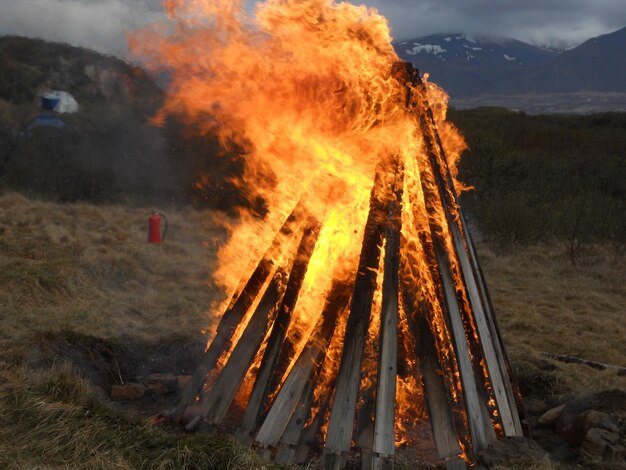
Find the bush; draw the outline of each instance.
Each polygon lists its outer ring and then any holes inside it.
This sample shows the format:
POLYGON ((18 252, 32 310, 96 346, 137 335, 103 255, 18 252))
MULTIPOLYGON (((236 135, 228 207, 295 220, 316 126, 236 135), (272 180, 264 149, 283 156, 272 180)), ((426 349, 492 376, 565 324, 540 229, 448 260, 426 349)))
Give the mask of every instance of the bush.
POLYGON ((486 108, 461 111, 452 110, 449 116, 466 137, 470 149, 462 157, 460 167, 460 179, 475 187, 475 192, 463 196, 463 204, 477 216, 486 235, 502 243, 535 243, 556 238, 566 243, 573 263, 582 246, 592 242, 611 242, 622 246, 626 241, 626 221, 623 216, 626 210, 626 141, 623 137, 626 130, 626 113, 610 113, 587 116, 531 116, 507 110, 486 108))

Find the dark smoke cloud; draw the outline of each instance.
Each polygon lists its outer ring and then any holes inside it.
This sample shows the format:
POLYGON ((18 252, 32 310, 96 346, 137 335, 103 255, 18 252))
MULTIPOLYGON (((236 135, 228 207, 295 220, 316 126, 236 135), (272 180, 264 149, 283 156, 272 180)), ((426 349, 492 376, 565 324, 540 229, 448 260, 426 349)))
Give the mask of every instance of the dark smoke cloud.
MULTIPOLYGON (((626 26, 626 8, 623 0, 376 0, 362 0, 367 4, 377 8, 388 17, 396 39, 404 39, 442 32, 450 32, 511 37, 537 44, 557 46, 575 45, 591 37, 610 32, 626 26)), ((121 56, 126 55, 125 33, 147 23, 161 18, 161 0, 0 0, 0 34, 16 34, 66 42, 121 56)), ((250 9, 255 0, 245 0, 250 9)))

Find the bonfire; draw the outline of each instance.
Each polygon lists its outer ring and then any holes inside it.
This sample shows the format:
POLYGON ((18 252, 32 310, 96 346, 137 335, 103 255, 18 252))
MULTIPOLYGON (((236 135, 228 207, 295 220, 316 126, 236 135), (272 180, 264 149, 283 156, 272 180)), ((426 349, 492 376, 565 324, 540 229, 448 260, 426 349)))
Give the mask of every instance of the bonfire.
POLYGON ((245 169, 237 184, 250 200, 263 200, 265 214, 242 211, 220 253, 214 280, 230 294, 228 303, 215 306, 211 315, 223 315, 207 346, 206 354, 171 417, 192 429, 201 424, 235 433, 240 440, 281 463, 304 462, 317 452, 325 468, 342 468, 357 450, 364 469, 392 465, 397 451, 411 449, 418 458, 459 469, 475 462, 477 453, 499 438, 524 435, 520 417, 520 397, 513 380, 479 264, 456 195, 465 188, 455 179, 457 162, 465 144, 457 130, 446 121, 447 95, 396 56, 386 20, 375 9, 327 0, 269 0, 257 4, 253 15, 247 13, 240 0, 165 0, 168 20, 139 32, 130 39, 133 52, 156 71, 168 74, 168 99, 154 121, 163 122, 169 114, 178 114, 197 132, 218 135, 223 146, 244 153, 245 169))

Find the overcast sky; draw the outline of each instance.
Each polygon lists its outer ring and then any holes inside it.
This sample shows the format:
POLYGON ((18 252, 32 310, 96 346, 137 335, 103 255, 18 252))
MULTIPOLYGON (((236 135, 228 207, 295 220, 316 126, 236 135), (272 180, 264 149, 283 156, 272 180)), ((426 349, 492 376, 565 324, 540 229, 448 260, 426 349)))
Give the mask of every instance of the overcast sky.
MULTIPOLYGON (((626 0, 364 0, 360 2, 355 1, 351 3, 363 3, 376 7, 389 18, 394 38, 402 40, 440 32, 451 33, 456 32, 510 37, 537 44, 561 47, 575 45, 591 37, 610 32, 626 26, 626 0)), ((62 41, 122 56, 126 50, 124 33, 160 17, 160 0, 0 0, 0 34, 14 34, 41 37, 45 39, 62 41)))

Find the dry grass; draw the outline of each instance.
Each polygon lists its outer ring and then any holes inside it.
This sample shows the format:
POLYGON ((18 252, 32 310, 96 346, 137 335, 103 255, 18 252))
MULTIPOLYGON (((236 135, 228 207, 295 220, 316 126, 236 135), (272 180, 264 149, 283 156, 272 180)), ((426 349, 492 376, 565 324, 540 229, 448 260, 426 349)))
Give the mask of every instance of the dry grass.
POLYGON ((10 192, 0 196, 0 315, 3 326, 0 338, 15 339, 36 331, 68 329, 101 337, 117 337, 124 334, 145 338, 153 338, 174 332, 192 334, 210 326, 211 322, 207 312, 211 302, 220 293, 207 287, 215 247, 210 242, 221 235, 217 230, 201 230, 212 215, 190 209, 165 211, 170 221, 166 242, 160 246, 147 244, 147 219, 150 214, 149 209, 79 204, 58 204, 34 201, 10 192))
MULTIPOLYGON (((626 258, 610 247, 598 246, 589 248, 576 267, 571 264, 565 248, 555 244, 551 246, 540 246, 503 250, 483 245, 478 246, 480 259, 509 355, 517 368, 539 373, 530 363, 541 358, 541 352, 570 355, 626 367, 626 349, 623 342, 626 337, 626 258)), ((559 367, 550 374, 554 394, 578 394, 618 388, 626 388, 626 378, 609 371, 598 371, 585 366, 565 364, 549 361, 559 367)))
MULTIPOLYGON (((201 331, 211 326, 210 304, 222 295, 208 284, 217 242, 224 235, 211 224, 212 214, 188 209, 166 211, 171 223, 167 241, 159 247, 146 243, 147 209, 79 204, 56 204, 31 200, 13 193, 0 194, 0 350, 0 468, 32 468, 45 462, 46 468, 89 467, 116 468, 260 468, 261 463, 231 441, 203 436, 184 436, 168 434, 111 411, 95 390, 64 365, 45 372, 28 369, 28 350, 35 333, 68 330, 104 338, 134 337, 140 340, 153 340, 177 333, 201 337, 201 331)), ((546 401, 603 390, 626 388, 626 378, 578 365, 560 364, 540 357, 540 352, 566 354, 626 366, 624 307, 626 300, 624 259, 608 248, 594 247, 576 268, 569 263, 564 248, 543 246, 504 251, 480 244, 479 252, 498 318, 514 367, 523 380, 531 381, 546 401), (547 369, 537 364, 543 361, 552 365, 547 369)), ((526 466, 521 462, 518 468, 561 468, 526 466)))

